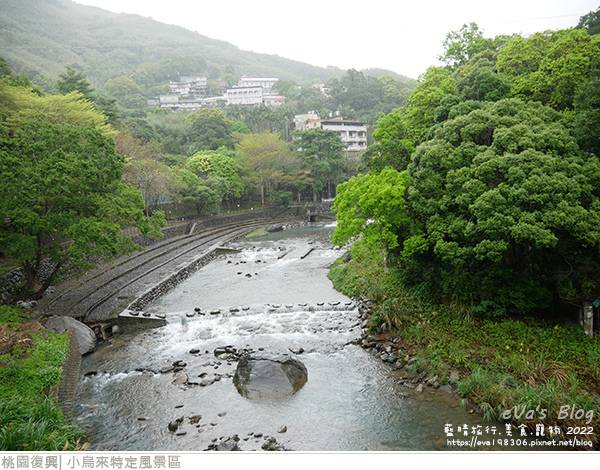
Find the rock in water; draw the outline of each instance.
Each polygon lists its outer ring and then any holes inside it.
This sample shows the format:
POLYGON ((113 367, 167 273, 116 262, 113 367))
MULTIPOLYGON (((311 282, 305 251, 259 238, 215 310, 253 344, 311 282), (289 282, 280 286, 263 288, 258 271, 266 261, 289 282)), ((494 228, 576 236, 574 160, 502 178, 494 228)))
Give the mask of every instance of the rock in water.
POLYGON ((274 232, 283 231, 283 226, 279 224, 273 224, 266 228, 267 233, 268 232, 274 232))
POLYGON ((255 356, 243 355, 239 361, 233 380, 234 384, 241 395, 252 400, 278 400, 292 395, 302 388, 309 378, 305 365, 295 358, 286 356, 269 356, 265 355, 255 356))
POLYGON ((73 327, 77 340, 80 354, 83 355, 93 350, 96 344, 96 337, 92 329, 83 323, 71 317, 65 316, 51 316, 45 323, 45 327, 57 333, 63 333, 73 327))

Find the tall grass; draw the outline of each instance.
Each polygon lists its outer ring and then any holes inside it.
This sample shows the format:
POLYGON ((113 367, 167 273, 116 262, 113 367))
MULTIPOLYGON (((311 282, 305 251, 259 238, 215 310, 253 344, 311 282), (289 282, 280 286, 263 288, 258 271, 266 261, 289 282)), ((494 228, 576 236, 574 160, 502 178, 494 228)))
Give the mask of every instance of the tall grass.
MULTIPOLYGON (((49 390, 61 382, 61 369, 68 352, 68 338, 64 335, 59 335, 45 329, 31 334, 32 341, 27 341, 27 347, 17 345, 11 352, 0 355, 0 433, 0 451, 51 451, 74 450, 79 447, 78 441, 84 437, 83 431, 67 421, 56 401, 48 397, 49 390)), ((24 330, 24 320, 20 317, 21 309, 3 306, 0 310, 0 323, 8 327, 7 335, 16 334, 24 330)))
POLYGON ((58 404, 54 400, 46 397, 36 400, 15 396, 10 398, 0 397, 0 451, 56 451, 75 450, 84 436, 83 430, 67 422, 58 404))

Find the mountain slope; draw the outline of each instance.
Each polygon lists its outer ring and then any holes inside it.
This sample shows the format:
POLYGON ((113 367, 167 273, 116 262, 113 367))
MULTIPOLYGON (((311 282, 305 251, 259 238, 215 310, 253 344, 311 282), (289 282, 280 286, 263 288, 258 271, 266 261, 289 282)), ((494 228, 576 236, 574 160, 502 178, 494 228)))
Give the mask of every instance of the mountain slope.
POLYGON ((169 25, 136 15, 112 13, 98 8, 80 5, 68 0, 0 0, 0 55, 6 59, 15 72, 41 79, 40 75, 54 80, 70 66, 82 69, 94 86, 101 86, 109 79, 121 75, 131 76, 133 72, 140 68, 158 74, 165 73, 156 67, 167 67, 169 63, 178 62, 173 57, 193 56, 196 60, 190 62, 204 64, 185 71, 185 61, 180 60, 180 70, 170 70, 174 80, 178 74, 192 74, 218 75, 220 69, 231 66, 237 75, 271 76, 303 83, 308 82, 316 78, 325 81, 330 78, 343 75, 344 71, 334 67, 322 68, 272 55, 243 51, 229 43, 209 38, 177 26, 169 25))

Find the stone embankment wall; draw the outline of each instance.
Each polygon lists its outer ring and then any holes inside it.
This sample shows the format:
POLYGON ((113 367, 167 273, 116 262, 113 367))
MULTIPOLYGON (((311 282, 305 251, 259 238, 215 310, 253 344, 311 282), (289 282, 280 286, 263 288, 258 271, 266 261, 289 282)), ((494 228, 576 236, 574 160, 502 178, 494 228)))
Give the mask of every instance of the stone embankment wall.
MULTIPOLYGON (((188 278, 199 269, 207 264, 218 256, 217 250, 213 250, 193 262, 184 268, 159 283, 133 302, 129 307, 130 310, 139 311, 172 289, 177 285, 188 278)), ((187 225, 187 234, 194 228, 194 233, 211 228, 227 225, 233 223, 239 223, 267 217, 287 216, 291 217, 296 215, 291 211, 279 208, 273 208, 267 210, 255 211, 212 218, 193 222, 187 225), (192 226, 195 222, 196 227, 192 226)))
POLYGON ((172 289, 177 285, 188 278, 199 269, 207 264, 218 256, 217 250, 213 250, 200 258, 176 273, 164 280, 137 299, 129 306, 129 310, 140 311, 146 306, 150 304, 163 295, 172 289))
POLYGON ((14 297, 16 288, 22 283, 23 276, 23 272, 22 268, 17 268, 1 276, 0 277, 0 305, 5 304, 11 304, 14 297))
POLYGON ((65 416, 69 419, 73 419, 76 402, 76 394, 77 386, 80 376, 80 369, 82 360, 82 356, 79 352, 79 346, 74 329, 68 329, 66 333, 69 339, 69 352, 63 365, 61 373, 62 379, 56 392, 56 398, 65 416))

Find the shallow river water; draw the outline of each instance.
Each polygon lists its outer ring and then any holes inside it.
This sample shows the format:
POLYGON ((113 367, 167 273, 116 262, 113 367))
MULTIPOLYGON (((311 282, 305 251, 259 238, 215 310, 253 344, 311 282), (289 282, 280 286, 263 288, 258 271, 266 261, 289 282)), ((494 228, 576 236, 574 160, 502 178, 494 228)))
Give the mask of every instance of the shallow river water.
POLYGON ((427 388, 421 395, 397 383, 390 367, 353 343, 361 334, 359 314, 351 300, 333 289, 327 277, 328 267, 342 254, 321 241, 332 227, 314 226, 246 239, 227 245, 241 251, 224 254, 149 307, 148 311, 166 313, 168 323, 165 327, 135 334, 118 336, 84 359, 78 393, 77 422, 88 431, 93 449, 120 451, 199 451, 234 435, 238 435, 241 451, 260 450, 268 435, 286 449, 301 451, 397 451, 468 450, 446 447, 445 425, 485 425, 478 416, 467 413, 449 393, 427 388), (213 352, 223 346, 268 353, 295 355, 308 368, 308 381, 294 396, 275 402, 251 401, 239 395, 232 381, 237 362, 218 359, 213 352), (186 363, 182 371, 159 372, 177 361, 186 363), (175 432, 169 431, 169 423, 180 420, 175 432))

